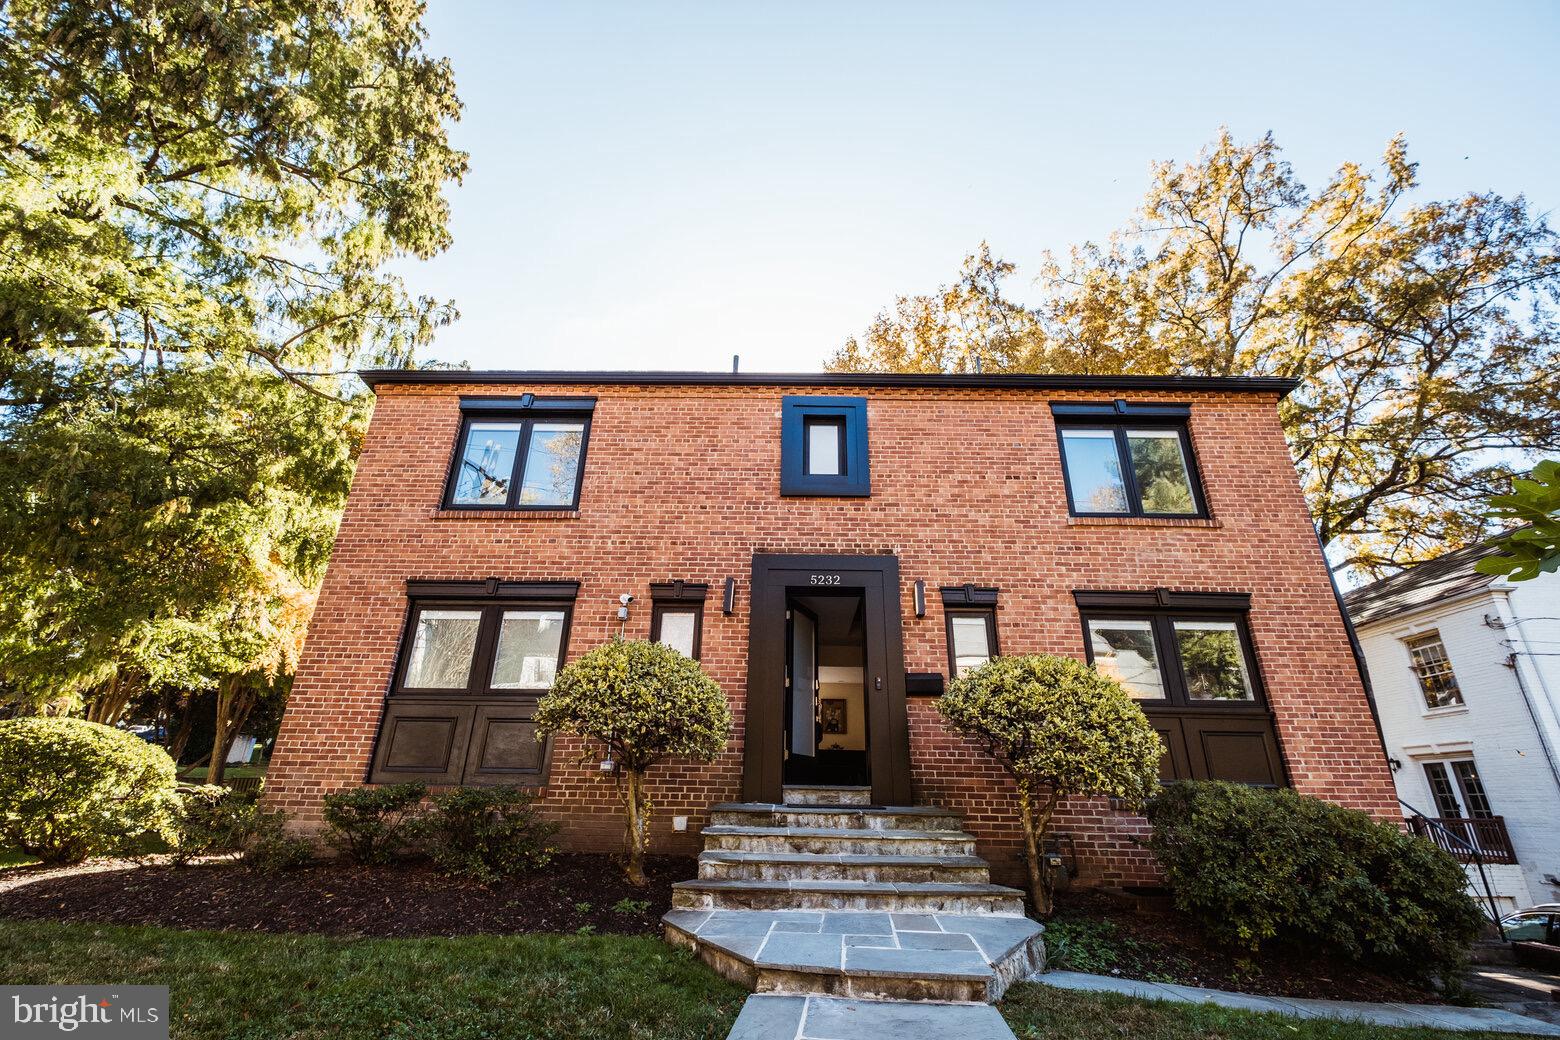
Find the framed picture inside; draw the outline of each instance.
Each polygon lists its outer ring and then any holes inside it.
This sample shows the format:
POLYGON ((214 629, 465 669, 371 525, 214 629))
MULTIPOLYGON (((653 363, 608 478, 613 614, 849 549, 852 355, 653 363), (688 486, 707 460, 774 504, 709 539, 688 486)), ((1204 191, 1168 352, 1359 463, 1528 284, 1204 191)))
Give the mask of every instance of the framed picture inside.
POLYGON ((822 732, 826 734, 845 734, 848 730, 847 700, 843 699, 826 698, 821 700, 821 710, 822 732))

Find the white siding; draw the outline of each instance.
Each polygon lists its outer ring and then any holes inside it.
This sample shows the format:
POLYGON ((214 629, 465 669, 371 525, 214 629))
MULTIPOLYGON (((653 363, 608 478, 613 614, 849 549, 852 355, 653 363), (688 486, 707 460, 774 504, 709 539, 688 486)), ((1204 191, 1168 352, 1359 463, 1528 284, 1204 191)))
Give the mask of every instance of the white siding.
POLYGON ((1504 817, 1522 868, 1520 875, 1508 869, 1493 872, 1498 894, 1520 904, 1560 900, 1560 846, 1560 787, 1550 749, 1560 748, 1560 629, 1560 577, 1547 576, 1507 592, 1503 582, 1496 589, 1405 615, 1360 626, 1359 631, 1390 755, 1402 763, 1394 774, 1400 799, 1429 816, 1439 815, 1422 767, 1426 761, 1473 757, 1494 813, 1504 817), (1450 658, 1465 703, 1459 708, 1431 710, 1426 707, 1403 640, 1437 630, 1450 658), (1520 648, 1517 658, 1533 704, 1532 709, 1510 664, 1514 650, 1520 648), (1534 714, 1550 738, 1546 749, 1534 714))

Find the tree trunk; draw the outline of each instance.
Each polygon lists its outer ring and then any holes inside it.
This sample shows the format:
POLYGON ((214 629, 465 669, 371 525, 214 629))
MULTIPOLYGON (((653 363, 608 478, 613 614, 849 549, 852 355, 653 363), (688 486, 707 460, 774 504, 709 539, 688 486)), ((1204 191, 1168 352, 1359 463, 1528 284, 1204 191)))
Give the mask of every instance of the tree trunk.
POLYGON ((216 769, 217 780, 208 779, 208 783, 221 783, 233 743, 240 734, 258 698, 258 694, 254 687, 240 687, 234 697, 229 709, 231 713, 226 719, 225 735, 221 744, 213 747, 213 765, 216 769))
POLYGON ((101 693, 87 706, 86 718, 90 721, 109 726, 115 725, 120 719, 130 699, 128 684, 124 682, 120 672, 116 671, 101 693))
POLYGON ((221 784, 225 770, 225 760, 234 736, 229 725, 229 720, 239 681, 238 676, 229 678, 219 690, 216 703, 214 736, 211 756, 207 769, 206 784, 211 785, 221 784))
POLYGON ((625 798, 627 814, 627 854, 626 869, 627 881, 636 886, 643 886, 647 884, 644 868, 644 857, 647 840, 648 819, 642 800, 643 776, 639 771, 625 768, 625 798))
POLYGON ((182 706, 182 713, 178 730, 174 735, 168 749, 170 756, 176 764, 180 761, 188 743, 192 731, 194 714, 193 705, 193 696, 187 692, 181 699, 182 706))
POLYGON ((1058 799, 1049 791, 1038 807, 1027 785, 1020 783, 1018 787, 1021 820, 1024 832, 1030 892, 1037 914, 1043 918, 1048 918, 1054 910, 1050 880, 1041 863, 1045 836, 1058 799))

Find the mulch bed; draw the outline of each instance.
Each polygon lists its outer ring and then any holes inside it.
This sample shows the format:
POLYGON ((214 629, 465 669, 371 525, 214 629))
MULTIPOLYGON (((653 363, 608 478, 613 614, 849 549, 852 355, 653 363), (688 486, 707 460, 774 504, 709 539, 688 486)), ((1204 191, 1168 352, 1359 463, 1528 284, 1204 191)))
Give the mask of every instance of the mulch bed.
POLYGON ((671 906, 671 883, 696 876, 693 858, 648 856, 646 868, 650 883, 643 889, 628 885, 615 858, 603 855, 561 854, 539 873, 486 886, 443 876, 417 862, 370 868, 330 862, 278 874, 261 874, 229 861, 184 867, 92 864, 72 869, 19 868, 2 873, 6 884, 0 892, 0 918, 165 926, 173 928, 389 937, 592 931, 598 933, 659 934, 659 919, 671 906))
POLYGON ((1061 932, 1079 931, 1078 952, 1085 965, 1067 963, 1055 966, 1141 979, 1269 995, 1383 1002, 1444 1003, 1440 995, 1328 955, 1322 948, 1264 950, 1260 962, 1253 963, 1245 952, 1213 943, 1189 917, 1177 912, 1151 913, 1136 910, 1103 893, 1081 890, 1058 893, 1055 919, 1061 932))

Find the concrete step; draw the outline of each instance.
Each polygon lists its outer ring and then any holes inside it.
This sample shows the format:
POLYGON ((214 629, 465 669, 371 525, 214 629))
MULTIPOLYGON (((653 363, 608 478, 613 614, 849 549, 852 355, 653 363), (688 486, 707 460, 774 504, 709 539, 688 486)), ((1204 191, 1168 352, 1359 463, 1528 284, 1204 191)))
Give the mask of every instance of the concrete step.
POLYGON ((711 807, 711 824, 717 825, 866 830, 962 830, 962 819, 958 814, 934 807, 916 806, 886 806, 792 805, 768 803, 722 803, 711 807))
POLYGON ((668 941, 690 949, 718 972, 760 993, 822 994, 870 999, 930 1001, 996 1001, 1011 983, 1027 977, 1044 963, 1043 927, 1022 916, 781 911, 773 912, 672 910, 662 919, 668 941))
POLYGON ((789 805, 867 806, 871 804, 871 788, 866 786, 788 785, 783 788, 783 803, 789 805))
POLYGON ((699 878, 710 879, 784 880, 852 880, 884 882, 990 883, 990 874, 987 862, 974 856, 802 853, 707 849, 699 857, 699 878))
POLYGON ((727 880, 702 878, 673 884, 673 907, 682 909, 799 910, 825 910, 963 914, 1023 914, 1022 893, 1012 888, 986 883, 891 882, 803 880, 727 880))
POLYGON ((961 830, 915 830, 729 825, 711 824, 702 830, 706 848, 757 852, 806 853, 829 855, 857 854, 959 856, 974 855, 976 839, 961 830))
POLYGON ((756 994, 747 999, 727 1040, 886 1040, 951 1040, 1015 1040, 1013 1034, 996 1008, 979 1004, 862 1000, 823 996, 756 994))

